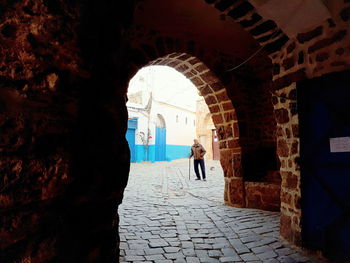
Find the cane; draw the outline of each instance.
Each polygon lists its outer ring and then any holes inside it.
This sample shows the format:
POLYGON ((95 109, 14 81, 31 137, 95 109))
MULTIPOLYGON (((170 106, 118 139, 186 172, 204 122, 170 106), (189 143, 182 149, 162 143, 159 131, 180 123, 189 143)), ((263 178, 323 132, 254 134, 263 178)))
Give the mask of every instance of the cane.
POLYGON ((189 157, 189 181, 190 179, 190 167, 191 161, 191 157, 189 157))

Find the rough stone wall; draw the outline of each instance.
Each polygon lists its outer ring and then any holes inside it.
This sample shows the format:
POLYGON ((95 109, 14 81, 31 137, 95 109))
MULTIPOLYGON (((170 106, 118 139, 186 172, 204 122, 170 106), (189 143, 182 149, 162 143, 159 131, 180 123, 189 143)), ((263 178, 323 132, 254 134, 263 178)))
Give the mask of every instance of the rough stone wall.
POLYGON ((246 202, 246 208, 256 208, 264 210, 273 211, 280 211, 280 206, 281 202, 280 198, 280 194, 281 184, 273 184, 266 182, 245 182, 246 202))
POLYGON ((273 70, 274 75, 273 78, 275 88, 280 88, 288 86, 293 82, 303 79, 317 77, 327 73, 346 70, 350 68, 350 36, 349 32, 350 18, 350 3, 345 0, 332 1, 331 12, 333 17, 322 24, 305 32, 301 33, 289 40, 281 51, 271 55, 272 60, 274 65, 273 70))
POLYGON ((278 90, 272 99, 274 104, 275 111, 275 115, 277 122, 277 151, 281 164, 280 171, 282 179, 281 190, 281 235, 289 241, 297 245, 301 245, 301 227, 300 222, 301 216, 300 197, 301 199, 300 182, 300 168, 298 162, 300 156, 299 133, 299 124, 296 103, 296 84, 294 83, 287 87, 279 90, 278 90))
POLYGON ((260 45, 264 46, 263 50, 270 54, 280 51, 289 39, 289 38, 278 26, 274 21, 266 19, 259 15, 257 11, 253 5, 247 0, 234 1, 222 0, 204 0, 209 4, 213 5, 220 13, 220 17, 224 19, 231 19, 240 25, 253 36, 260 45))
POLYGON ((337 0, 332 2, 329 7, 333 18, 329 19, 322 24, 305 32, 299 34, 287 42, 282 50, 271 55, 273 63, 273 78, 272 89, 276 95, 272 98, 275 109, 275 117, 278 124, 277 131, 277 150, 281 163, 282 188, 281 191, 281 236, 294 244, 301 245, 301 213, 300 200, 301 196, 300 181, 300 171, 298 161, 300 155, 298 127, 298 122, 296 94, 296 83, 304 79, 317 77, 328 73, 346 70, 350 68, 350 37, 349 33, 350 15, 350 5, 349 1, 337 0))
POLYGON ((121 202, 123 189, 126 184, 129 164, 128 147, 124 138, 127 116, 123 91, 127 84, 121 77, 123 39, 122 32, 130 22, 133 6, 132 1, 122 7, 116 3, 104 3, 92 4, 59 0, 52 1, 27 0, 23 1, 1 1, 0 6, 0 132, 0 262, 118 262, 116 205, 121 202))

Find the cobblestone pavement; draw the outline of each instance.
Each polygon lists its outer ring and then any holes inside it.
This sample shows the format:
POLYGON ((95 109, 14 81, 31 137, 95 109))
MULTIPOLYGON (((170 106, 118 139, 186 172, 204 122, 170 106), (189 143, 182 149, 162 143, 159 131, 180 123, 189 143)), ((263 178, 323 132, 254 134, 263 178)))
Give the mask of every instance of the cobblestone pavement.
POLYGON ((318 262, 307 257, 284 244, 279 239, 279 213, 262 211, 253 209, 239 209, 223 205, 223 192, 224 186, 222 170, 218 161, 206 162, 207 181, 195 181, 194 172, 191 171, 191 180, 188 179, 188 160, 180 160, 171 162, 132 164, 129 182, 125 192, 123 203, 119 208, 120 220, 121 255, 120 262, 188 263, 211 262, 267 262, 271 263, 318 262))

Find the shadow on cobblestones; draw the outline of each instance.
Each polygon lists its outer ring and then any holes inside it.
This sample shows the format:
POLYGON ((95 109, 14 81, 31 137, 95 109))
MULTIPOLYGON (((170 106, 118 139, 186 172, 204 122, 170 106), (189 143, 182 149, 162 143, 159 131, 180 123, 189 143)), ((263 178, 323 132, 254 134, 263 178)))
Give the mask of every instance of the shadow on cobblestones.
POLYGON ((166 263, 176 262, 180 263, 217 262, 267 262, 272 263, 317 262, 294 250, 279 240, 279 213, 262 211, 253 209, 239 209, 223 205, 224 180, 220 162, 216 161, 207 162, 206 167, 208 172, 207 181, 194 181, 195 176, 191 170, 191 179, 188 178, 188 159, 171 162, 132 164, 129 182, 125 192, 123 203, 119 209, 120 221, 121 253, 120 262, 143 262, 166 263))

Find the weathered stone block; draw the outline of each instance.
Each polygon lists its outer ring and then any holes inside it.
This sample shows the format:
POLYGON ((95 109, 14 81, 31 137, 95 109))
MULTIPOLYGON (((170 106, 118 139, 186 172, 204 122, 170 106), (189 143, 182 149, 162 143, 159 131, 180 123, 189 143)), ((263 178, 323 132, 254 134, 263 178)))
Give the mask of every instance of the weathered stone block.
POLYGON ((209 71, 205 73, 200 75, 200 76, 205 82, 209 84, 217 82, 218 81, 217 77, 211 72, 209 71))
POLYGON ((215 96, 211 95, 210 95, 206 97, 204 97, 204 98, 207 104, 208 105, 217 104, 217 101, 215 96))
POLYGON ((323 27, 321 26, 318 27, 308 32, 299 34, 297 36, 298 41, 302 44, 311 40, 321 35, 322 35, 323 31, 323 27))
POLYGON ((277 142, 277 152, 280 158, 281 157, 288 157, 289 155, 289 147, 287 143, 284 139, 279 139, 277 142))
POLYGON ((328 59, 329 58, 329 54, 327 52, 323 52, 316 55, 316 61, 318 62, 322 62, 328 59))
POLYGON ((287 109, 281 108, 282 109, 278 109, 274 110, 275 116, 275 120, 276 118, 277 123, 282 124, 289 122, 289 113, 287 109))
POLYGON ((283 171, 281 172, 282 178, 282 187, 284 187, 289 189, 293 189, 293 190, 297 189, 297 188, 299 184, 299 177, 291 172, 283 172, 283 171))
POLYGON ((285 70, 287 70, 293 67, 295 63, 294 58, 295 57, 288 57, 290 58, 286 58, 283 62, 282 64, 285 70))
POLYGON ((196 86, 200 86, 204 84, 204 83, 201 79, 197 77, 192 77, 194 78, 191 78, 192 83, 196 86))
POLYGON ((220 109, 218 105, 214 105, 214 106, 209 107, 209 109, 212 114, 220 112, 220 109))

